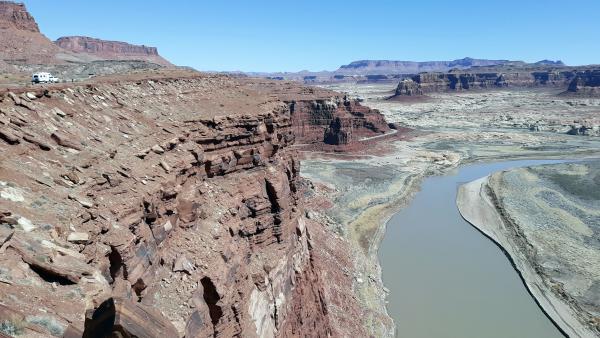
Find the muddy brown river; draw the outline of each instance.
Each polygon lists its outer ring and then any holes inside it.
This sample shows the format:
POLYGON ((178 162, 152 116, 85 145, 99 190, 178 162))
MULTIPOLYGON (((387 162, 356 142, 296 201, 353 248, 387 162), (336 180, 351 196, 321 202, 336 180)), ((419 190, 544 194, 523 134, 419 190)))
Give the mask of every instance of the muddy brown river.
POLYGON ((555 160, 522 160, 464 166, 447 175, 426 178, 420 190, 410 204, 391 218, 379 250, 379 257, 383 273, 383 282, 389 290, 387 310, 396 323, 396 336, 411 338, 464 338, 497 337, 550 338, 563 336, 532 298, 508 259, 498 246, 461 218, 455 203, 457 189, 459 185, 503 169, 540 164, 564 162, 555 160))

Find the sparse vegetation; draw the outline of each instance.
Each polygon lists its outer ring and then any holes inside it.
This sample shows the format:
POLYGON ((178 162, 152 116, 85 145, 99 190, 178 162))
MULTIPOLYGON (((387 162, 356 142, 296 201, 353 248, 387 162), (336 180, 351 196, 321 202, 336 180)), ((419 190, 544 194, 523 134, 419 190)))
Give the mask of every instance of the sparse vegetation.
POLYGON ((17 336, 23 333, 24 325, 23 321, 17 320, 5 319, 0 322, 0 333, 2 333, 11 336, 17 336))
POLYGON ((30 323, 39 325, 44 327, 49 330, 50 333, 55 336, 60 336, 64 333, 65 329, 62 324, 58 322, 55 318, 47 316, 29 316, 26 320, 30 323))

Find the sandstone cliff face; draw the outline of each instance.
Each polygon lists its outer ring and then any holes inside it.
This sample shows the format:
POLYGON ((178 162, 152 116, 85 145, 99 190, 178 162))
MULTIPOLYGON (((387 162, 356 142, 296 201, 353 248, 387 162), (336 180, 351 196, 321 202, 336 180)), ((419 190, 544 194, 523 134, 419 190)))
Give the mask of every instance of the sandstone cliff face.
POLYGON ((32 72, 41 71, 52 72, 64 79, 77 79, 86 78, 90 75, 107 74, 140 68, 154 68, 158 66, 173 66, 169 62, 160 56, 155 47, 138 46, 120 42, 106 41, 84 37, 68 37, 62 38, 55 44, 40 32, 39 28, 33 17, 27 10, 24 4, 7 1, 0 1, 0 70, 9 73, 18 74, 24 81, 28 80, 32 72), (139 65, 145 61, 148 65, 139 65), (95 61, 102 63, 99 67, 95 61), (126 61, 132 63, 127 66, 126 61))
MULTIPOLYGON (((360 333, 360 324, 340 326, 340 316, 329 313, 331 303, 355 314, 357 306, 351 294, 332 296, 322 276, 339 276, 338 283, 352 285, 351 277, 344 277, 336 265, 323 262, 323 234, 327 231, 319 224, 304 218, 298 158, 289 146, 295 141, 294 120, 290 105, 280 99, 281 92, 269 96, 264 84, 221 76, 171 75, 147 77, 139 74, 135 77, 106 79, 87 84, 30 92, 10 92, 0 98, 0 150, 3 155, 0 177, 0 291, 3 301, 0 312, 18 332, 35 336, 90 336, 92 332, 158 336, 214 337, 319 336, 360 333)), ((299 96, 303 100, 331 93, 325 92, 299 96)), ((355 113, 361 110, 357 103, 349 103, 355 113)))
POLYGON ((0 1, 0 29, 14 28, 20 30, 35 32, 39 32, 39 28, 33 17, 29 13, 26 9, 24 4, 20 3, 15 3, 11 1, 0 1))
POLYGON ((423 95, 423 92, 419 84, 412 79, 405 79, 401 81, 400 82, 397 87, 395 93, 396 96, 416 96, 423 95))
POLYGON ((61 63, 54 57, 59 50, 55 45, 40 32, 37 24, 34 19, 28 12, 24 4, 7 1, 0 1, 0 59, 7 62, 19 64, 36 63, 43 63, 50 64, 61 63))
POLYGON ((496 89, 508 87, 535 87, 539 86, 560 87, 566 87, 576 75, 576 71, 570 70, 544 70, 528 71, 520 70, 518 71, 494 72, 460 72, 438 73, 422 73, 411 77, 412 82, 408 81, 401 81, 396 90, 396 96, 408 95, 422 95, 427 93, 453 91, 485 89, 496 89))
POLYGON ((78 53, 86 53, 97 56, 103 59, 116 60, 141 60, 156 63, 165 66, 173 65, 159 55, 156 47, 150 47, 142 45, 135 45, 124 42, 103 40, 84 36, 67 36, 61 37, 54 42, 58 46, 66 50, 78 53))
POLYGON ((582 72, 578 72, 570 83, 568 87, 567 92, 571 94, 596 97, 600 96, 600 69, 595 69, 593 70, 587 70, 582 72))
MULTIPOLYGON (((294 100, 286 101, 292 114, 293 128, 299 144, 323 142, 336 145, 347 144, 365 137, 380 135, 387 132, 389 128, 382 115, 377 111, 361 105, 357 102, 341 95, 336 96, 320 97, 305 99, 301 98, 294 100)), ((332 95, 331 92, 326 94, 332 95)))

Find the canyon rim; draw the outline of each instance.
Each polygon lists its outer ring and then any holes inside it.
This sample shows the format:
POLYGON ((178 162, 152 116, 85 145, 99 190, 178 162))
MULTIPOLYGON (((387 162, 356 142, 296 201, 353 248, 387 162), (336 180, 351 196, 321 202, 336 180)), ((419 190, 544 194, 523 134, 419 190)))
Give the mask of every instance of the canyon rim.
MULTIPOLYGON (((460 186, 455 202, 461 215, 474 226, 469 228, 499 263, 520 279, 518 286, 543 329, 522 330, 535 338, 549 331, 556 336, 600 337, 600 234, 598 158, 600 154, 600 65, 574 65, 558 60, 522 61, 499 58, 449 58, 437 61, 353 60, 330 71, 200 71, 171 59, 174 47, 196 48, 201 40, 207 49, 185 60, 209 60, 213 53, 228 61, 227 49, 240 46, 217 44, 207 37, 184 41, 172 31, 191 14, 204 13, 194 5, 184 6, 180 21, 168 16, 174 8, 163 5, 107 14, 102 9, 80 4, 71 8, 105 23, 91 29, 78 18, 72 23, 52 10, 67 4, 0 2, 0 337, 408 337, 396 306, 414 306, 392 297, 403 284, 386 285, 386 273, 396 257, 380 261, 380 243, 396 240, 385 227, 402 226, 388 221, 411 204, 429 177, 453 175, 466 165, 486 163, 492 166, 512 160, 555 160, 562 163, 502 170, 460 186), (129 21, 116 19, 124 14, 153 33, 143 36, 119 29, 129 21), (136 37, 136 43, 122 41, 114 32, 136 37), (111 39, 96 38, 94 31, 106 33, 111 39), (155 31, 164 18, 169 29, 155 31), (154 48, 153 38, 164 43, 154 48)), ((494 328, 456 320, 434 337, 489 336, 494 328)), ((496 315, 477 294, 500 292, 483 282, 471 296, 482 315, 496 315)), ((448 275, 443 274, 414 287, 445 289, 448 275)), ((422 337, 437 319, 432 315, 417 319, 422 337)), ((402 257, 415 266, 434 254, 416 251, 414 257, 402 257)), ((272 35, 280 16, 261 21, 272 35)), ((208 33, 233 39, 238 36, 219 29, 208 33)), ((206 7, 205 21, 211 21, 212 5, 206 7)), ((460 312, 464 304, 458 302, 452 311, 460 312)), ((237 7, 218 14, 239 13, 237 7)), ((442 211, 428 208, 422 212, 436 214, 442 211)), ((425 300, 416 306, 436 306, 425 300)), ((231 17, 244 21, 249 14, 231 17)))

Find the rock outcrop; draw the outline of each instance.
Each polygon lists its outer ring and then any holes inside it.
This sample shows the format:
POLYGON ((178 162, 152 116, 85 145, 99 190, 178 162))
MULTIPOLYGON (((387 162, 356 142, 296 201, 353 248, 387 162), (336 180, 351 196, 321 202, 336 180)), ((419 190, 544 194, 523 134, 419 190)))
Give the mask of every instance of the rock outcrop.
POLYGON ((546 68, 542 69, 521 69, 513 70, 507 69, 489 70, 474 72, 453 71, 446 73, 420 73, 400 82, 397 87, 395 96, 410 96, 438 92, 447 92, 469 90, 511 88, 546 87, 566 88, 568 86, 578 87, 585 86, 584 82, 594 83, 594 71, 581 71, 576 68, 546 68), (571 82, 579 78, 577 83, 571 82))
POLYGON ((332 91, 308 98, 300 97, 287 101, 292 115, 293 127, 298 143, 302 144, 323 142, 337 145, 350 143, 364 137, 368 137, 380 135, 390 130, 383 116, 376 110, 360 105, 357 101, 340 94, 334 95, 332 91))
POLYGON ((171 66, 173 65, 159 55, 156 47, 151 47, 143 45, 135 45, 124 42, 116 41, 110 41, 94 38, 82 36, 65 36, 57 39, 54 43, 61 48, 76 53, 85 53, 96 56, 102 59, 109 60, 141 60, 165 66, 171 66))
POLYGON ((395 94, 397 96, 416 96, 423 95, 423 92, 419 84, 412 79, 403 79, 398 85, 396 89, 395 94))
POLYGON ((106 41, 83 37, 67 37, 59 39, 56 44, 51 41, 41 32, 34 18, 27 10, 24 4, 7 1, 0 1, 0 71, 12 76, 5 76, 2 81, 12 84, 25 82, 30 80, 31 73, 39 71, 50 72, 65 80, 77 79, 78 80, 101 74, 111 74, 134 70, 171 66, 173 65, 160 56, 155 47, 138 46, 120 42, 106 41))
POLYGON ((567 93, 585 96, 600 97, 600 69, 596 69, 592 70, 589 70, 578 72, 568 86, 567 93))
POLYGON ((56 54, 61 50, 40 32, 37 24, 32 16, 27 10, 24 4, 7 1, 0 1, 0 59, 8 63, 25 64, 37 63, 52 64, 62 62, 56 58, 56 54))
MULTIPOLYGON (((0 98, 0 149, 4 157, 0 171, 0 287, 3 309, 11 313, 10 326, 20 333, 72 337, 88 336, 96 330, 126 336, 152 335, 198 337, 232 337, 365 335, 360 322, 348 325, 344 313, 328 311, 331 305, 357 314, 358 304, 349 286, 346 295, 332 294, 326 283, 352 284, 352 275, 344 276, 337 265, 326 263, 324 250, 335 250, 326 228, 304 216, 298 156, 290 146, 296 141, 296 117, 316 114, 290 102, 317 102, 324 97, 344 97, 333 92, 288 84, 287 89, 273 82, 202 75, 180 71, 165 71, 97 79, 88 83, 27 92, 14 90, 0 98)), ((329 109, 335 120, 338 114, 363 114, 363 127, 356 131, 359 135, 378 133, 368 128, 376 113, 352 101, 341 101, 344 108, 329 109)), ((334 254, 346 258, 345 250, 334 254)))
POLYGON ((26 9, 24 4, 20 3, 15 3, 11 1, 0 1, 0 29, 8 29, 12 28, 20 30, 35 32, 40 32, 37 24, 34 19, 26 9))

